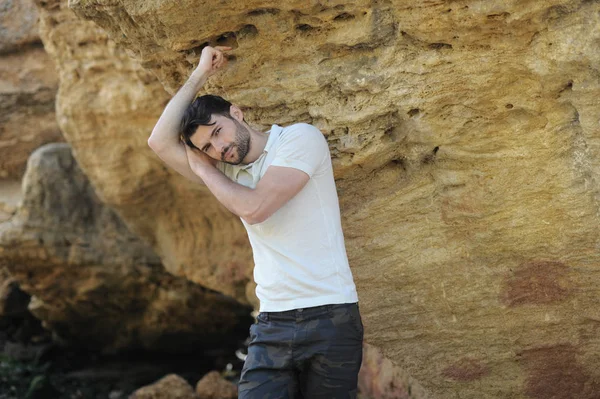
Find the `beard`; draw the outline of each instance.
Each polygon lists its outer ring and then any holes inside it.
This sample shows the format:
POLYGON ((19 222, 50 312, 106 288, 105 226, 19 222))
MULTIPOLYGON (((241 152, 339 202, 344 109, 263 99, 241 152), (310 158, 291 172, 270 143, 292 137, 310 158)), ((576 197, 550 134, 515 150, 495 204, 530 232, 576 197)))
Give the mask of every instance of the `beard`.
POLYGON ((236 126, 235 136, 234 141, 231 145, 224 149, 221 155, 221 160, 226 163, 234 165, 239 165, 247 155, 250 149, 250 140, 251 136, 249 130, 237 120, 233 119, 236 126), (225 160, 225 155, 230 149, 237 150, 237 159, 233 160, 234 161, 225 160))

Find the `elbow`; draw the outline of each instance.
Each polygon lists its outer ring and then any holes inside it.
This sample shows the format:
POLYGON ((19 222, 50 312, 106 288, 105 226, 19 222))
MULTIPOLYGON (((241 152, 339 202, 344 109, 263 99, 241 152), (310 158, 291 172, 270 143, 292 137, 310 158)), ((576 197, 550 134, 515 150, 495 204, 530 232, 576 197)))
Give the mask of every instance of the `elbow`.
POLYGON ((155 148, 157 145, 157 144, 153 138, 154 137, 150 136, 147 141, 148 146, 152 149, 155 150, 155 148))
POLYGON ((153 138, 153 136, 150 136, 147 142, 149 147, 155 152, 157 153, 159 152, 161 147, 160 144, 156 138, 153 138))
POLYGON ((243 216, 242 218, 247 224, 252 225, 258 224, 263 222, 265 219, 258 217, 254 215, 246 215, 248 216, 243 216))
POLYGON ((257 210, 252 212, 249 212, 242 216, 241 217, 247 224, 252 225, 258 224, 263 222, 269 217, 265 213, 260 211, 260 209, 257 210))

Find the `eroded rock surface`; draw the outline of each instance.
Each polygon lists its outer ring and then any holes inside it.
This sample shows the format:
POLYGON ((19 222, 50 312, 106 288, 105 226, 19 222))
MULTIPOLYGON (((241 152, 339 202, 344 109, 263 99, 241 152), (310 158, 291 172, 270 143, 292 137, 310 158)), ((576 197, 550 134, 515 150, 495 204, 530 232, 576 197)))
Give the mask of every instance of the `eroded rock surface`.
POLYGON ((22 47, 33 44, 41 44, 37 28, 38 13, 33 0, 5 0, 0 9, 0 53, 4 53, 14 51, 19 51, 22 47))
POLYGON ((43 39, 61 71, 58 118, 84 169, 102 198, 117 209, 133 230, 150 241, 171 272, 242 298, 252 261, 240 224, 210 200, 210 194, 167 171, 145 148, 145 141, 169 97, 152 75, 172 94, 189 76, 204 43, 233 45, 235 61, 207 86, 207 91, 223 95, 246 110, 246 118, 260 127, 304 121, 317 125, 328 139, 334 163, 351 266, 357 282, 367 341, 381 348, 384 355, 409 371, 434 398, 547 398, 594 398, 600 388, 600 351, 598 291, 600 280, 599 202, 600 140, 600 49, 600 3, 580 0, 415 2, 411 1, 254 1, 222 3, 196 0, 184 4, 167 2, 71 0, 70 9, 104 29, 72 19, 63 1, 42 2, 43 39), (230 270, 230 276, 220 279, 218 270, 230 270), (136 57, 146 71, 123 53, 136 57))
POLYGON ((252 273, 251 253, 245 231, 240 221, 217 202, 205 187, 195 186, 181 176, 166 167, 147 145, 147 139, 170 97, 153 73, 144 69, 121 48, 108 38, 105 32, 93 23, 80 20, 67 6, 67 1, 44 1, 40 13, 40 30, 46 49, 57 65, 60 72, 60 90, 57 96, 57 111, 61 130, 73 148, 75 158, 94 186, 101 200, 119 213, 133 232, 151 243, 169 272, 209 288, 231 296, 243 303, 256 303, 252 273))
POLYGON ((372 345, 365 343, 363 346, 363 362, 358 377, 358 389, 363 399, 427 399, 428 395, 420 385, 410 377, 409 373, 395 364, 389 359, 385 358, 380 350, 372 345))
POLYGON ((211 371, 205 375, 197 382, 195 391, 199 399, 234 399, 238 397, 238 389, 236 385, 223 378, 218 371, 211 371))
MULTIPOLYGON (((33 1, 27 0, 13 1, 9 0, 0 5, 0 185, 6 180, 19 180, 23 174, 28 156, 36 147, 49 142, 63 141, 55 116, 55 97, 58 86, 58 77, 53 63, 44 50, 37 29, 38 12, 33 1)), ((4 200, 0 191, 0 204, 4 200)))
POLYGON ((195 393, 193 387, 183 378, 175 374, 171 374, 164 377, 152 384, 139 389, 129 396, 129 399, 157 399, 161 398, 168 399, 198 399, 198 397, 195 393))
POLYGON ((32 153, 24 180, 24 198, 14 217, 0 225, 0 262, 20 284, 20 288, 33 296, 28 309, 48 327, 70 343, 108 352, 124 349, 144 349, 169 352, 190 351, 226 344, 232 346, 246 337, 250 308, 240 306, 234 299, 205 289, 184 278, 171 275, 164 270, 159 259, 149 246, 130 233, 117 214, 99 201, 88 181, 72 158, 70 147, 66 144, 49 144, 32 153))

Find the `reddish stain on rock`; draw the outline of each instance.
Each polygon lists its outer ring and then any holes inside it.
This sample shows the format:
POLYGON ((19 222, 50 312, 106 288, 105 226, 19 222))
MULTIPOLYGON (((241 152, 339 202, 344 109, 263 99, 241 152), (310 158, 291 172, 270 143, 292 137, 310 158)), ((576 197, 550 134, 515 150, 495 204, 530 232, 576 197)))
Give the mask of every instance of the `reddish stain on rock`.
POLYGON ((539 399, 596 399, 600 397, 598 390, 598 384, 593 382, 586 370, 577 360, 577 348, 570 344, 560 344, 558 345, 538 347, 525 350, 518 354, 519 362, 523 363, 527 373, 525 394, 532 398, 539 399))
POLYGON ((564 300, 570 293, 572 285, 568 275, 568 267, 564 264, 560 262, 550 261, 531 261, 523 264, 516 270, 506 277, 503 286, 500 296, 501 301, 511 307, 526 304, 545 304, 564 300))
POLYGON ((489 372, 489 368, 478 360, 473 358, 465 357, 445 368, 442 372, 442 376, 458 381, 471 381, 476 380, 488 374, 489 372))

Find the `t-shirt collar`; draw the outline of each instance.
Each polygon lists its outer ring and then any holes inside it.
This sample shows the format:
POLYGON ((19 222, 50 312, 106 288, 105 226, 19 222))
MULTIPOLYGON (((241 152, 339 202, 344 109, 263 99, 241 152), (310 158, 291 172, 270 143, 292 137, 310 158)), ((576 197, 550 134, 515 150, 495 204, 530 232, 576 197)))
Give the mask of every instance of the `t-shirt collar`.
POLYGON ((267 154, 277 140, 279 134, 282 129, 279 125, 273 124, 270 129, 268 139, 262 154, 260 155, 258 159, 253 162, 246 165, 240 165, 242 169, 247 169, 251 168, 254 164, 267 154))

